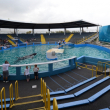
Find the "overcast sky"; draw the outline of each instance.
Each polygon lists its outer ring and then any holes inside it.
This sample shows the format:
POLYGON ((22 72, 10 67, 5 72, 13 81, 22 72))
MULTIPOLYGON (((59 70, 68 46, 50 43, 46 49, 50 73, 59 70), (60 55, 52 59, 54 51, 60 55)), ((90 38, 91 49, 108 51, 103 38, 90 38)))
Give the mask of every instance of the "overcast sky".
POLYGON ((0 19, 2 19, 14 21, 30 22, 37 23, 49 23, 66 22, 78 20, 82 20, 80 19, 87 21, 98 24, 103 25, 110 25, 110 0, 0 0, 0 19))

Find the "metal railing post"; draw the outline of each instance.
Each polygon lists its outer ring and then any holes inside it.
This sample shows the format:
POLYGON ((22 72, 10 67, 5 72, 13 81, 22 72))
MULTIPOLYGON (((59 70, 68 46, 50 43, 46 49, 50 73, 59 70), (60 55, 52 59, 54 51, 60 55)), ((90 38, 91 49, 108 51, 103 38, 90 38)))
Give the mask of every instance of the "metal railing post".
POLYGON ((18 81, 16 79, 15 86, 15 100, 18 100, 19 95, 18 90, 18 81))
POLYGON ((58 110, 58 108, 56 98, 54 98, 53 101, 53 110, 58 110))
POLYGON ((92 66, 92 78, 93 76, 93 64, 92 66))
POLYGON ((41 96, 43 96, 42 92, 43 86, 42 85, 43 81, 42 83, 42 77, 41 80, 41 96))
POLYGON ((44 98, 44 91, 45 93, 44 88, 44 79, 43 81, 43 100, 45 103, 44 98))
POLYGON ((98 69, 96 66, 96 76, 97 78, 97 73, 98 69))
POLYGON ((46 81, 44 84, 44 97, 45 109, 46 107, 46 81))
POLYGON ((5 93, 5 89, 4 86, 1 90, 0 94, 1 104, 1 110, 3 110, 3 106, 2 97, 2 93, 4 93, 4 100, 5 110, 6 110, 6 97, 5 93))
POLYGON ((110 75, 110 64, 109 66, 109 77, 110 75))
POLYGON ((50 110, 50 93, 48 88, 47 91, 47 110, 50 110))
POLYGON ((13 87, 12 82, 9 87, 10 97, 10 108, 12 108, 13 102, 13 87))
POLYGON ((76 69, 77 67, 77 62, 75 62, 76 64, 76 69))
POLYGON ((106 63, 105 65, 105 78, 106 76, 106 63))

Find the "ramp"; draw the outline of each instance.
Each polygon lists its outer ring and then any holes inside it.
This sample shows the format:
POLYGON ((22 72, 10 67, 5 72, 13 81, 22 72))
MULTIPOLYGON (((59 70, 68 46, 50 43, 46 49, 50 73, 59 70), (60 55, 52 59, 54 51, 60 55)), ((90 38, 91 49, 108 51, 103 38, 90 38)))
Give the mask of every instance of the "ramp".
POLYGON ((41 40, 42 44, 46 44, 46 42, 45 38, 43 34, 39 35, 41 36, 41 40))
POLYGON ((18 39, 22 42, 24 42, 26 41, 22 38, 18 39))
POLYGON ((14 39, 11 35, 7 35, 9 38, 13 40, 14 39))
POLYGON ((13 41, 9 40, 8 41, 9 43, 15 47, 16 47, 16 45, 13 41))
POLYGON ((65 42, 69 42, 72 37, 74 34, 69 34, 71 35, 67 38, 66 38, 65 42))

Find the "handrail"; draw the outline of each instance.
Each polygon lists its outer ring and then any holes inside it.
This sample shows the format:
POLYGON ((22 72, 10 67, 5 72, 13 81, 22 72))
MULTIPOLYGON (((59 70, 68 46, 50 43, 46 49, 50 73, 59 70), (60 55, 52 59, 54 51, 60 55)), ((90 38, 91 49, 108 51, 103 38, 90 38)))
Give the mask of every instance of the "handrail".
POLYGON ((50 92, 48 88, 47 91, 47 110, 50 110, 50 92))
POLYGON ((53 110, 58 110, 58 107, 57 102, 55 97, 53 100, 53 110))
POLYGON ((41 77, 41 96, 43 97, 43 101, 45 106, 45 110, 50 110, 50 92, 48 88, 47 90, 46 82, 44 82, 44 81, 41 77))
POLYGON ((41 96, 43 96, 43 82, 41 77, 41 96))
POLYGON ((5 110, 6 110, 6 97, 5 93, 5 89, 4 86, 1 90, 0 94, 1 104, 1 110, 3 110, 3 104, 2 99, 3 101, 2 97, 2 93, 4 93, 4 102, 5 110))
POLYGON ((92 78, 93 76, 93 72, 96 71, 96 78, 97 76, 98 67, 94 65, 89 65, 78 62, 74 62, 76 63, 76 69, 78 67, 85 68, 92 71, 92 78), (88 66, 91 67, 93 68, 88 68, 88 66), (82 64, 85 66, 80 66, 82 64), (78 64, 79 64, 79 65, 78 66, 78 64), (95 68, 95 69, 94 70, 94 68, 95 68))
MULTIPOLYGON (((105 62, 98 61, 97 65, 98 69, 98 71, 104 72, 105 73, 105 77, 106 77, 106 66, 108 65, 110 67, 110 64, 109 63, 110 61, 105 62), (104 69, 105 71, 103 71, 104 69)), ((110 75, 110 69, 109 70, 109 77, 110 75)))
POLYGON ((9 87, 10 97, 10 108, 12 108, 13 102, 13 87, 12 82, 9 87))
POLYGON ((81 40, 81 42, 79 42, 76 44, 80 44, 85 41, 91 38, 97 34, 96 32, 95 34, 94 34, 91 36, 87 38, 81 40))
POLYGON ((18 81, 16 79, 15 86, 15 100, 18 100, 19 95, 18 88, 18 81))
MULTIPOLYGON (((50 64, 59 62, 72 59, 77 57, 75 56, 73 56, 73 57, 61 60, 53 61, 40 63, 34 63, 28 64, 16 65, 11 65, 11 67, 16 67, 29 66, 37 64, 38 65, 50 64)), ((1 68, 3 66, 1 65, 0 65, 1 68)))
POLYGON ((44 82, 44 97, 45 109, 47 107, 46 98, 47 93, 46 90, 46 82, 44 82))

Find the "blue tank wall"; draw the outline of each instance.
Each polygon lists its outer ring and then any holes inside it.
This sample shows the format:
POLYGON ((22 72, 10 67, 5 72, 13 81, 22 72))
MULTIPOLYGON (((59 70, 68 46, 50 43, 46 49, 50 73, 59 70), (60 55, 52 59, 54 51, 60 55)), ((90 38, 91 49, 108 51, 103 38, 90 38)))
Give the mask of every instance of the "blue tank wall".
POLYGON ((99 28, 99 41, 110 42, 110 25, 106 25, 108 26, 103 26, 99 28))

